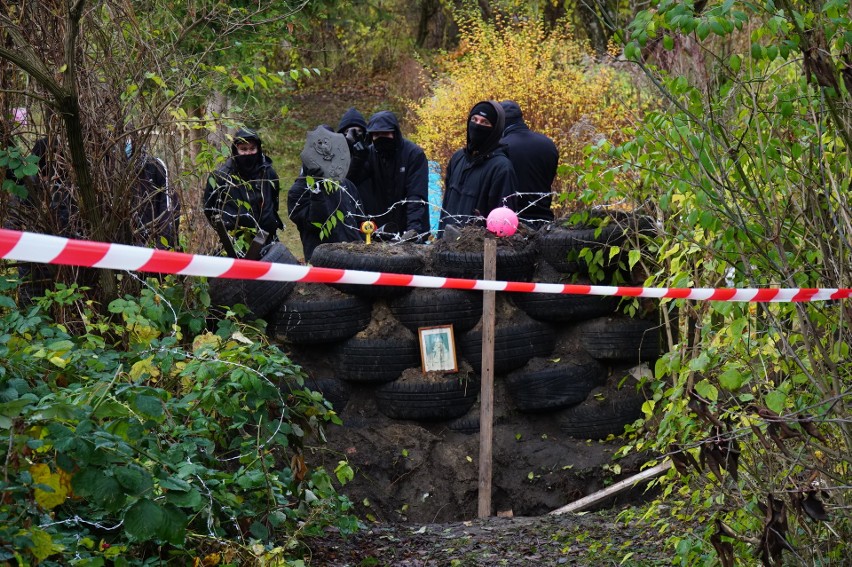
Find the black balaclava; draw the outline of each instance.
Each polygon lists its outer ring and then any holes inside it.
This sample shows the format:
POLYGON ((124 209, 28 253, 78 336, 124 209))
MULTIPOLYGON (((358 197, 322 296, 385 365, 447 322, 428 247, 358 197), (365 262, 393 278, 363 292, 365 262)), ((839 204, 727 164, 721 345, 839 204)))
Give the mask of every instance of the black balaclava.
POLYGON ((262 145, 261 141, 257 133, 252 130, 246 128, 242 128, 235 134, 233 143, 231 148, 232 152, 232 156, 238 172, 241 177, 245 179, 250 179, 256 177, 259 169, 263 162, 262 145), (254 142, 257 146, 257 153, 248 155, 239 155, 236 144, 243 141, 254 142))
POLYGON ((483 101, 476 104, 468 115, 467 126, 467 148, 469 152, 482 154, 490 152, 497 146, 501 137, 505 121, 503 110, 500 105, 492 101, 483 101), (492 126, 485 126, 474 123, 470 120, 473 115, 479 115, 488 119, 492 126))
POLYGON ((389 111, 380 111, 371 116, 367 128, 368 135, 372 138, 372 133, 385 132, 393 132, 395 138, 379 138, 373 139, 373 146, 381 158, 390 159, 394 157, 397 150, 402 147, 402 136, 399 128, 399 124, 395 114, 389 111))

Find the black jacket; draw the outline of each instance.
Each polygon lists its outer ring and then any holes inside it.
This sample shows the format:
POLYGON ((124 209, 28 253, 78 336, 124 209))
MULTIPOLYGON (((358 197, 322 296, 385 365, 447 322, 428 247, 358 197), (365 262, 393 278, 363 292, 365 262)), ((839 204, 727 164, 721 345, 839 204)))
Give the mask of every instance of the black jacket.
POLYGON ((447 165, 444 183, 444 194, 439 226, 439 237, 443 235, 444 227, 448 225, 461 225, 466 224, 480 217, 487 217, 491 210, 503 206, 509 206, 509 200, 517 192, 518 182, 512 165, 499 141, 503 130, 504 114, 499 104, 493 103, 497 110, 498 119, 493 131, 479 153, 469 150, 470 139, 466 147, 455 152, 447 165))
POLYGON ((169 184, 168 173, 165 163, 160 159, 149 156, 143 153, 138 166, 139 170, 134 197, 133 217, 137 225, 133 233, 137 235, 137 245, 149 245, 159 248, 176 248, 179 226, 180 204, 177 194, 169 184))
POLYGON ((263 154, 260 139, 257 134, 249 130, 241 129, 234 137, 255 141, 258 146, 257 159, 249 170, 240 170, 235 159, 236 147, 232 145, 232 156, 213 173, 208 178, 204 194, 204 212, 212 225, 220 215, 226 229, 231 230, 239 227, 260 228, 269 233, 272 240, 276 237, 276 231, 285 226, 278 213, 280 188, 279 177, 272 165, 272 160, 263 154))
POLYGON ((552 199, 551 187, 557 171, 559 152, 554 142, 545 135, 531 131, 524 121, 520 108, 516 103, 509 101, 502 103, 506 117, 506 124, 501 142, 506 146, 506 153, 513 165, 519 184, 519 194, 511 200, 510 207, 517 212, 521 221, 552 221, 554 217, 551 207, 552 199))
POLYGON ((403 138, 396 116, 391 111, 381 111, 371 117, 367 127, 368 132, 381 131, 393 131, 396 144, 394 153, 390 156, 384 156, 377 151, 374 145, 370 147, 368 162, 370 173, 368 180, 358 186, 363 203, 364 213, 386 232, 401 233, 412 230, 422 236, 430 231, 428 204, 428 165, 424 151, 416 144, 403 138))
POLYGON ((317 194, 310 190, 303 175, 299 175, 289 190, 287 199, 289 216, 299 231, 302 243, 305 260, 309 261, 315 248, 322 243, 346 242, 363 240, 363 236, 359 228, 363 218, 358 190, 352 182, 346 179, 340 180, 340 187, 329 194, 323 186, 317 194), (321 226, 334 216, 335 225, 327 236, 323 237, 321 233, 321 226), (342 212, 343 220, 336 217, 337 211, 342 212))

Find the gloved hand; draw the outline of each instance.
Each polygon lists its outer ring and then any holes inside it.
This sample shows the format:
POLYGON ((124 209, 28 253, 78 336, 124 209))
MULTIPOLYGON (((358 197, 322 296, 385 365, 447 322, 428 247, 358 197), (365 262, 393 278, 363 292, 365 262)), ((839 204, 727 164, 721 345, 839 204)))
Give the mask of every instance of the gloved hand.
POLYGON ((320 167, 316 165, 312 164, 310 165, 303 162, 302 165, 302 176, 307 177, 311 177, 316 180, 320 179, 324 177, 324 173, 320 167))
POLYGON ((401 242, 417 241, 419 237, 417 232, 413 230, 408 230, 398 237, 401 242))

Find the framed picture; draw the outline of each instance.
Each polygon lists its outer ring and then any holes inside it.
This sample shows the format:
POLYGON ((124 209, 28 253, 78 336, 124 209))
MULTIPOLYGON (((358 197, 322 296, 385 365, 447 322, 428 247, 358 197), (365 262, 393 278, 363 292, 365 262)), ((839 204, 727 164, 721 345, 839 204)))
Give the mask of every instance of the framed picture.
POLYGON ((423 372, 437 371, 458 372, 453 330, 452 324, 447 326, 423 327, 418 329, 423 372))

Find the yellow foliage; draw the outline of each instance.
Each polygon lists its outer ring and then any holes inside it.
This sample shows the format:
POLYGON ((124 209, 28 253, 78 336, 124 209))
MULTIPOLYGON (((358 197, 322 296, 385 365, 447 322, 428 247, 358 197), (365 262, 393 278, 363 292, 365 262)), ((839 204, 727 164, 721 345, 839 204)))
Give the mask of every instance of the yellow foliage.
POLYGON ((64 546, 54 543, 50 534, 38 528, 30 528, 28 535, 29 539, 33 542, 29 550, 38 561, 42 561, 52 555, 60 552, 64 550, 64 546))
MULTIPOLYGON (((584 146, 606 139, 614 143, 622 142, 622 130, 632 123, 645 104, 627 76, 610 66, 598 62, 585 44, 575 39, 567 25, 546 32, 541 23, 529 20, 509 25, 498 18, 494 25, 474 19, 460 23, 461 42, 459 48, 442 61, 443 73, 436 81, 431 96, 412 104, 415 128, 411 138, 423 148, 429 158, 445 167, 453 153, 465 144, 465 121, 471 107, 480 100, 514 100, 520 105, 526 123, 532 130, 545 134, 554 141, 560 151, 560 164, 582 164, 584 146)), ((553 190, 558 193, 576 190, 575 179, 557 177, 553 190)))
POLYGON ((30 470, 34 483, 44 485, 53 489, 52 492, 37 487, 34 490, 34 496, 37 503, 44 509, 49 510, 63 503, 67 497, 70 491, 70 480, 65 472, 60 469, 58 473, 53 473, 48 465, 43 463, 31 465, 30 470))

